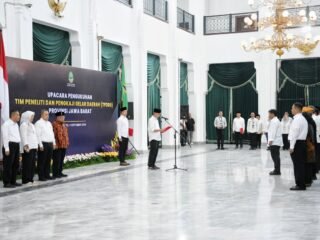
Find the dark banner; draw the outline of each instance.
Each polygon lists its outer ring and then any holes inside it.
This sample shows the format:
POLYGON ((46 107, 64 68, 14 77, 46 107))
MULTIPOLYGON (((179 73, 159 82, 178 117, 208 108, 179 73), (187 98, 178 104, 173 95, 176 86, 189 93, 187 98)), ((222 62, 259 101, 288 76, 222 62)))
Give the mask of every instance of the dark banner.
POLYGON ((11 58, 7 58, 7 62, 9 77, 10 108, 20 110, 21 113, 27 110, 36 112, 35 121, 40 118, 41 109, 45 108, 49 110, 50 114, 50 121, 54 120, 54 114, 59 111, 64 111, 66 114, 66 119, 69 130, 70 142, 70 147, 67 154, 86 153, 97 151, 105 143, 109 143, 114 136, 116 129, 115 121, 117 117, 116 94, 116 75, 108 73, 58 65, 11 58))

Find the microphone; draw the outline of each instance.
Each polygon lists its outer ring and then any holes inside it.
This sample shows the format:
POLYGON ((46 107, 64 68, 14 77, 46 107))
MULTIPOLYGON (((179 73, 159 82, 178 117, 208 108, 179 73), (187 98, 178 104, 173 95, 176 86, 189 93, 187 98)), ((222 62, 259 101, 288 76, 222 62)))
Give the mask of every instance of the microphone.
POLYGON ((161 119, 168 120, 169 120, 169 119, 163 116, 161 116, 161 119))

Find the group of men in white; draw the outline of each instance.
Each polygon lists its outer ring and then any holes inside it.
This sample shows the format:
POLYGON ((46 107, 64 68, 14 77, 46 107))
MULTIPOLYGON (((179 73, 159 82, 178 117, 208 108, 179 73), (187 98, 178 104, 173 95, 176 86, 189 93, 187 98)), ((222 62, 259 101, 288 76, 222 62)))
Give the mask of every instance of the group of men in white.
MULTIPOLYGON (((305 107, 299 103, 292 104, 291 114, 295 117, 291 118, 288 112, 285 112, 281 120, 279 119, 277 110, 273 109, 269 110, 268 115, 268 120, 265 122, 262 121, 259 114, 251 113, 246 125, 246 123, 240 112, 236 112, 236 117, 233 119, 232 130, 234 137, 236 149, 243 149, 243 138, 246 131, 250 144, 250 150, 254 150, 261 147, 261 139, 264 134, 267 141, 267 149, 270 150, 271 156, 274 162, 274 170, 270 172, 270 175, 281 175, 280 147, 284 150, 289 150, 293 162, 296 185, 289 190, 304 190, 312 185, 312 182, 317 179, 316 175, 320 169, 320 120, 319 109, 313 106, 305 107)), ((223 112, 220 111, 214 121, 214 127, 216 128, 217 144, 217 149, 224 150, 224 130, 228 127, 226 118, 223 116, 223 112)))

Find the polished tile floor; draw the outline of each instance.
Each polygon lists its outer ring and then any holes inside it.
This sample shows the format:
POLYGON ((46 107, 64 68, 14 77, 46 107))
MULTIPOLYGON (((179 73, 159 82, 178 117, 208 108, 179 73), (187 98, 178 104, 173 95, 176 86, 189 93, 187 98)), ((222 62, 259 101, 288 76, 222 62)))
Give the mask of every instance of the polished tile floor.
MULTIPOLYGON (((90 240, 96 239, 117 240, 205 240, 209 239, 226 240, 262 240, 266 239, 285 240, 313 240, 320 239, 320 180, 306 192, 291 192, 287 189, 293 185, 292 165, 287 152, 282 152, 282 177, 271 177, 267 174, 273 167, 269 154, 266 150, 256 151, 230 149, 223 151, 215 151, 214 145, 198 145, 192 149, 184 148, 179 151, 179 166, 188 168, 188 172, 178 171, 169 173, 164 169, 172 167, 173 150, 162 150, 159 157, 160 171, 149 171, 145 166, 147 155, 140 156, 131 167, 124 171, 115 171, 70 182, 62 182, 56 185, 0 197, 0 240, 10 240, 83 239, 90 240)), ((77 169, 70 173, 75 175, 84 171, 92 175, 94 169, 77 169)), ((116 168, 112 165, 104 164, 94 168, 97 172, 101 168, 116 168)))

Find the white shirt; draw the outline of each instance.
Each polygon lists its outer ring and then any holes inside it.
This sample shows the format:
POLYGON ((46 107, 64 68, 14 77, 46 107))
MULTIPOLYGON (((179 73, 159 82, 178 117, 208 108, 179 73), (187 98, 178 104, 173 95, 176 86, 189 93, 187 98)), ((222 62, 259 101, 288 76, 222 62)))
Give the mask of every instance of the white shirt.
POLYGON ((21 143, 22 143, 21 146, 22 148, 27 145, 28 145, 29 149, 37 149, 38 147, 38 140, 34 125, 31 123, 30 123, 25 122, 20 125, 21 143))
POLYGON ((258 134, 262 134, 263 132, 263 122, 260 118, 260 120, 258 120, 258 134))
POLYGON ((149 141, 155 140, 157 141, 161 141, 161 135, 160 131, 154 132, 156 130, 160 130, 159 120, 155 117, 153 116, 149 119, 148 124, 148 131, 149 141))
POLYGON ((247 124, 247 132, 250 133, 257 133, 258 131, 258 120, 255 118, 249 118, 247 124))
POLYGON ((54 135, 53 128, 51 122, 43 120, 41 117, 35 124, 35 127, 39 145, 41 147, 43 147, 42 141, 43 142, 53 143, 55 145, 56 143, 54 135))
POLYGON ((268 131, 268 139, 269 143, 272 142, 271 146, 283 146, 282 133, 281 123, 277 117, 275 117, 270 121, 268 131))
POLYGON ((297 140, 306 140, 308 131, 308 123, 304 116, 300 113, 295 115, 290 127, 288 139, 290 142, 290 149, 292 149, 293 150, 295 146, 297 140))
POLYGON ((214 126, 219 129, 225 129, 227 127, 227 123, 226 118, 222 116, 223 117, 217 116, 214 121, 214 126))
POLYGON ((186 128, 186 121, 188 120, 182 119, 180 121, 180 130, 185 130, 186 128))
POLYGON ((129 123, 127 117, 126 117, 122 115, 118 118, 117 123, 117 128, 118 136, 121 141, 122 137, 127 138, 128 138, 129 127, 129 123))
POLYGON ((320 143, 320 115, 316 116, 317 115, 313 115, 313 118, 316 124, 317 129, 316 133, 317 131, 317 143, 320 143))
POLYGON ((6 121, 5 121, 1 128, 2 134, 3 146, 5 149, 5 151, 9 151, 9 142, 18 143, 22 142, 21 141, 21 139, 19 129, 19 125, 15 122, 10 119, 6 121))
POLYGON ((241 127, 242 128, 244 133, 245 129, 245 122, 243 118, 241 116, 240 118, 236 117, 235 119, 234 117, 233 124, 233 132, 240 132, 241 127))
POLYGON ((289 134, 290 126, 292 122, 292 118, 289 117, 289 118, 285 120, 284 117, 281 122, 282 130, 282 134, 289 134))

